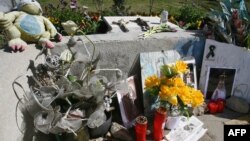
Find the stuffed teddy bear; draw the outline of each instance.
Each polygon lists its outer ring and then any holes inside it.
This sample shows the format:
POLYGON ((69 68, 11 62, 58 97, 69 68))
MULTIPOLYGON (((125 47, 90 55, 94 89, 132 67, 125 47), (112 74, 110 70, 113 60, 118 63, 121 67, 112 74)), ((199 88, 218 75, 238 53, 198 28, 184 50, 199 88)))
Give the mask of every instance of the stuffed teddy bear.
POLYGON ((62 37, 62 35, 58 33, 56 29, 50 21, 46 18, 42 16, 42 9, 40 5, 37 1, 33 0, 20 0, 20 2, 17 7, 18 11, 14 11, 7 13, 0 12, 0 29, 2 29, 6 32, 8 40, 8 45, 12 50, 17 51, 22 51, 28 46, 26 42, 32 42, 37 43, 48 48, 53 48, 54 44, 49 39, 53 38, 56 40, 61 41, 62 37))

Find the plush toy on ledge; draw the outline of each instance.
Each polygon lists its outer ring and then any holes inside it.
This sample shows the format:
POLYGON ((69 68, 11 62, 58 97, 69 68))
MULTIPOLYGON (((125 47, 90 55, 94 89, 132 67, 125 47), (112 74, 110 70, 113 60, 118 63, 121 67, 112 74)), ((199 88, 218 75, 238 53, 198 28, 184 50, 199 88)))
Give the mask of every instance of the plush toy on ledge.
POLYGON ((12 50, 17 51, 22 51, 28 46, 26 42, 30 42, 37 43, 48 48, 53 48, 54 44, 50 41, 51 37, 58 41, 61 41, 62 37, 62 35, 58 33, 56 29, 50 21, 46 18, 42 16, 42 9, 40 5, 37 1, 33 0, 20 0, 20 2, 17 7, 18 11, 16 11, 10 12, 5 14, 5 13, 0 12, 0 29, 6 30, 5 31, 8 37, 8 45, 12 50))

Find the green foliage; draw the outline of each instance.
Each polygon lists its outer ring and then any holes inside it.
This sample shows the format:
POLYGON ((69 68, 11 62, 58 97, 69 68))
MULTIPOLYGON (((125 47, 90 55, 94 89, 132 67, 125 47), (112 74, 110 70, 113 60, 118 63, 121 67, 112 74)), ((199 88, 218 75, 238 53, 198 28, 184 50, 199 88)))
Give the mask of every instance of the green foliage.
POLYGON ((104 0, 93 0, 95 4, 95 6, 98 12, 102 13, 104 9, 104 0))
MULTIPOLYGON (((143 12, 147 13, 147 16, 150 6, 150 1, 154 1, 153 4, 152 9, 152 13, 156 13, 159 14, 163 9, 168 10, 171 15, 173 10, 174 11, 178 11, 176 12, 179 13, 178 9, 184 5, 188 4, 192 4, 196 7, 200 8, 203 11, 209 11, 210 8, 217 9, 221 8, 220 7, 219 3, 218 5, 218 0, 122 0, 124 1, 126 5, 130 5, 131 7, 130 11, 134 13, 143 13, 143 12)), ((111 8, 114 3, 114 0, 78 0, 78 5, 83 4, 89 7, 89 11, 96 12, 100 12, 100 8, 101 9, 106 13, 111 15, 102 14, 107 16, 114 15, 115 15, 110 8, 111 8), (96 5, 96 1, 101 1, 99 6, 96 5)), ((51 0, 39 0, 39 1, 43 7, 48 4, 52 2, 51 0)), ((246 0, 246 6, 250 8, 250 1, 246 0)), ((56 0, 54 2, 53 0, 53 4, 56 5, 60 2, 56 0)), ((66 1, 69 2, 69 0, 66 1)))
POLYGON ((183 5, 185 6, 181 7, 179 11, 180 11, 179 15, 177 15, 176 19, 179 20, 181 20, 187 23, 197 22, 195 21, 200 20, 205 16, 205 13, 201 10, 193 5, 187 4, 188 5, 183 5))
POLYGON ((247 49, 250 49, 250 34, 249 32, 245 39, 245 42, 247 49))
POLYGON ((154 0, 149 0, 149 14, 151 15, 152 14, 152 10, 154 5, 154 0))
POLYGON ((113 0, 113 4, 111 8, 111 10, 115 13, 113 14, 121 16, 125 16, 129 15, 129 11, 131 8, 131 6, 126 7, 125 4, 125 0, 113 0))
POLYGON ((154 87, 154 88, 147 90, 148 91, 150 95, 155 96, 157 96, 160 90, 158 87, 154 87))
POLYGON ((161 71, 163 75, 169 78, 170 78, 177 75, 177 72, 171 68, 171 67, 167 65, 163 65, 161 68, 161 71))
POLYGON ((69 20, 75 21, 77 24, 81 24, 80 23, 83 18, 83 13, 82 15, 81 11, 77 11, 70 9, 54 9, 49 12, 51 15, 48 16, 54 17, 58 19, 60 19, 61 22, 65 22, 69 20))
POLYGON ((124 5, 125 4, 125 0, 113 0, 114 5, 120 7, 124 5))
POLYGON ((171 7, 169 12, 170 14, 170 22, 174 22, 172 23, 179 25, 181 28, 186 29, 196 30, 197 29, 201 29, 203 25, 203 20, 205 16, 205 14, 204 10, 198 7, 197 5, 185 4, 185 5, 179 8, 180 9, 172 7, 171 7))
POLYGON ((213 10, 208 14, 207 19, 208 26, 212 33, 214 33, 214 38, 219 41, 223 42, 230 43, 240 46, 249 47, 248 37, 249 35, 250 18, 248 13, 249 13, 246 8, 244 0, 238 1, 236 1, 224 0, 220 2, 221 8, 221 10, 213 10))

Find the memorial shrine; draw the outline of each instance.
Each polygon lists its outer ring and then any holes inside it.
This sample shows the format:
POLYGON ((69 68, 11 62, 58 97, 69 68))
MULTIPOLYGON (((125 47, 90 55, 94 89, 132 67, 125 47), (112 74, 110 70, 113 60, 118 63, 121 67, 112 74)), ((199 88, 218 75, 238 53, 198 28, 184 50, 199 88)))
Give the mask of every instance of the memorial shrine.
MULTIPOLYGON (((1 121, 0 134, 1 140, 34 141, 143 141, 149 140, 156 141, 220 141, 225 138, 224 133, 228 125, 249 125, 250 121, 249 114, 249 77, 248 72, 250 65, 249 61, 250 57, 249 47, 250 43, 249 8, 249 2, 242 1, 234 2, 227 0, 217 2, 223 10, 208 12, 207 17, 194 21, 189 21, 180 15, 175 18, 171 10, 162 10, 156 15, 139 15, 129 14, 123 2, 119 3, 115 0, 112 9, 116 15, 105 15, 105 10, 92 13, 89 7, 76 0, 58 1, 58 6, 52 4, 46 5, 41 1, 27 0, 6 1, 2 0, 0 7, 0 46, 1 65, 0 90, 1 94, 0 103, 1 121), (221 22, 217 26, 214 22, 221 22), (197 30, 189 30, 195 27, 197 30), (183 21, 177 19, 182 17, 183 21), (33 24, 37 23, 39 27, 33 24)), ((180 11, 186 11, 181 6, 180 11)), ((102 1, 95 1, 101 5, 102 1)))

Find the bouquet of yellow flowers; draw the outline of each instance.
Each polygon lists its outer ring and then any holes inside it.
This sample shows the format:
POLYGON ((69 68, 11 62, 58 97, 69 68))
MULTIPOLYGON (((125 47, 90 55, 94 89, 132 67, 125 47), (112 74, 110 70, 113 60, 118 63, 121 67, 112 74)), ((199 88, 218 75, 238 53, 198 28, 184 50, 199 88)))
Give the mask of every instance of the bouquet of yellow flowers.
POLYGON ((202 93, 201 92, 201 91, 189 86, 184 82, 182 78, 183 74, 188 72, 188 68, 186 63, 182 61, 178 61, 174 64, 168 65, 163 65, 161 68, 161 74, 160 76, 154 75, 147 77, 145 81, 145 90, 149 92, 151 94, 158 97, 158 98, 157 102, 161 105, 159 106, 164 106, 169 110, 174 110, 170 108, 173 108, 178 109, 179 112, 187 111, 188 107, 192 107, 192 108, 196 107, 200 105, 204 102, 204 98, 202 93))

